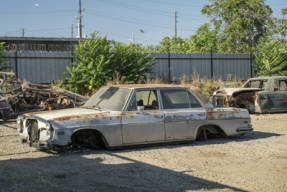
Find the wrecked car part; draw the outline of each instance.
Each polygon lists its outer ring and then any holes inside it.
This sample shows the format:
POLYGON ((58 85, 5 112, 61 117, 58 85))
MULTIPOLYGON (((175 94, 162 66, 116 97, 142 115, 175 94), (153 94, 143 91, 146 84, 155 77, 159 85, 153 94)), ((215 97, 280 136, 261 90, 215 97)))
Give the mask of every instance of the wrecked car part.
POLYGON ((10 72, 0 72, 0 115, 4 120, 16 118, 20 114, 40 111, 47 110, 54 110, 59 109, 72 108, 83 105, 88 99, 83 96, 66 90, 55 86, 44 85, 25 82, 21 83, 21 81, 15 77, 14 73, 10 72))
POLYGON ((272 76, 270 77, 259 77, 250 79, 244 84, 242 88, 226 88, 220 89, 214 92, 213 97, 210 98, 214 105, 220 107, 232 107, 243 108, 247 109, 251 113, 264 113, 283 112, 287 112, 287 76, 272 76))

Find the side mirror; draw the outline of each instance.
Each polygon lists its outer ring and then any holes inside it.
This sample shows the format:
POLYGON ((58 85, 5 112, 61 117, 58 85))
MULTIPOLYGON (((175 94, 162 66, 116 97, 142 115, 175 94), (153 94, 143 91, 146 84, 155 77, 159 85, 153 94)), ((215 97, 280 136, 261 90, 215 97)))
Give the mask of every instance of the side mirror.
POLYGON ((137 106, 137 109, 139 112, 144 110, 144 106, 137 106))

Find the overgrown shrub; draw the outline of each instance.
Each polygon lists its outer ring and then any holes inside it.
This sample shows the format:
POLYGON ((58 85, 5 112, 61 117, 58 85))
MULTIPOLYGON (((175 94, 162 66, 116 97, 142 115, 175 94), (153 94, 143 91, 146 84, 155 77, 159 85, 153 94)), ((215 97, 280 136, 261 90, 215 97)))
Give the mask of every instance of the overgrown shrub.
POLYGON ((67 88, 75 92, 83 94, 90 90, 96 89, 98 87, 106 84, 107 80, 111 79, 113 72, 114 54, 110 52, 111 47, 112 43, 107 40, 106 35, 103 39, 98 33, 99 32, 95 32, 91 34, 91 38, 88 38, 83 41, 79 41, 79 45, 76 45, 74 58, 76 59, 76 62, 72 63, 72 67, 67 67, 69 77, 66 78, 67 84, 67 88))
POLYGON ((66 88, 77 93, 85 94, 88 92, 93 92, 100 87, 105 85, 109 81, 113 81, 113 76, 118 76, 118 78, 127 83, 137 83, 143 81, 146 73, 150 72, 152 65, 150 55, 146 55, 135 47, 133 44, 127 45, 117 43, 109 42, 106 37, 102 38, 98 32, 93 32, 91 37, 79 42, 79 45, 75 49, 76 53, 74 57, 76 62, 72 63, 72 67, 67 67, 67 75, 70 76, 66 78, 67 84, 66 88))
POLYGON ((151 68, 153 64, 151 61, 154 60, 150 57, 150 53, 149 55, 145 55, 145 53, 138 51, 134 50, 133 45, 133 44, 126 45, 121 43, 116 43, 112 51, 115 55, 114 64, 114 69, 117 73, 118 78, 125 82, 133 84, 136 83, 141 82, 144 78, 146 74, 147 73, 151 72, 151 68))
POLYGON ((254 64, 256 68, 256 72, 258 76, 276 76, 281 75, 286 76, 287 74, 287 44, 279 44, 278 42, 274 42, 272 43, 264 43, 266 44, 261 47, 261 52, 255 55, 255 59, 256 64, 254 64))

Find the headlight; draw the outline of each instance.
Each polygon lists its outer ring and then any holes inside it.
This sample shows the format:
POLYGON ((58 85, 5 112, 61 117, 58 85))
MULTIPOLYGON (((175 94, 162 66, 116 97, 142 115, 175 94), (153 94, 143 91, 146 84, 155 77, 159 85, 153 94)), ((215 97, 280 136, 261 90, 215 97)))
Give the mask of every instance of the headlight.
POLYGON ((52 132, 49 130, 47 130, 46 134, 49 140, 50 139, 52 138, 52 132))
POLYGON ((18 116, 17 119, 17 123, 18 125, 22 123, 22 120, 20 116, 18 116))
POLYGON ((48 130, 52 129, 51 128, 51 124, 48 122, 46 122, 45 128, 48 130))
POLYGON ((18 125, 17 129, 19 133, 22 133, 23 131, 23 125, 19 124, 18 125))

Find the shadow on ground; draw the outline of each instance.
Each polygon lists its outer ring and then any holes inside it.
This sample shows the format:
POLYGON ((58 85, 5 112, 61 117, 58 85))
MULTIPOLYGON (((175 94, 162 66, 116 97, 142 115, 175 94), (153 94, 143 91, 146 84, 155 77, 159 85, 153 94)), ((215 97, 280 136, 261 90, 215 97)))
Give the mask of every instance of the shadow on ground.
POLYGON ((102 191, 175 191, 198 190, 206 189, 211 190, 223 189, 235 191, 244 191, 244 190, 234 187, 192 176, 185 173, 193 171, 178 172, 148 164, 116 154, 115 152, 103 150, 83 152, 75 155, 58 155, 46 157, 11 160, 0 161, 0 166, 1 170, 0 181, 1 190, 7 191, 11 190, 16 191, 102 191), (114 158, 114 163, 109 164, 105 163, 105 159, 100 158, 95 156, 104 153, 107 158, 114 158), (123 163, 115 163, 120 160, 123 163))

